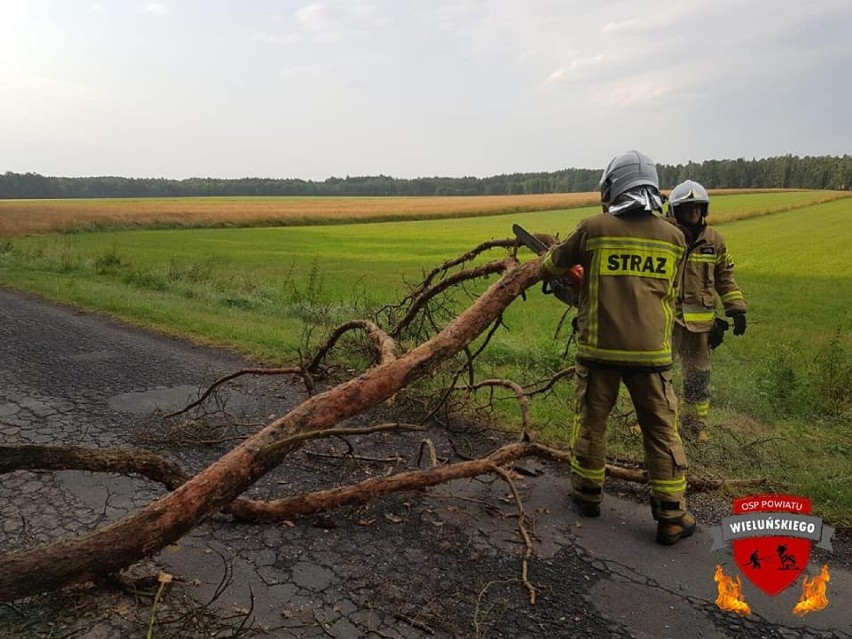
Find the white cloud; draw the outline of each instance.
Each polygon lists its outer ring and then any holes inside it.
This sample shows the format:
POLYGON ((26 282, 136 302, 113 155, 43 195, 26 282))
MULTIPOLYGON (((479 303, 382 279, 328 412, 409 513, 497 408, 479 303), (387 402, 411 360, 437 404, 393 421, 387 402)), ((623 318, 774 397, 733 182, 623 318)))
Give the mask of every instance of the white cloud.
POLYGON ((654 79, 633 78, 616 82, 596 90, 593 94, 593 102, 612 108, 625 109, 659 105, 672 88, 667 86, 654 79))
POLYGON ((291 80, 313 80, 328 73, 333 69, 333 65, 322 63, 316 63, 314 64, 298 65, 282 69, 279 75, 281 78, 291 80))
POLYGON ((613 56, 604 54, 600 52, 592 56, 580 56, 574 57, 568 60, 567 64, 555 70, 546 78, 545 83, 550 83, 567 80, 576 80, 587 76, 588 72, 605 64, 614 62, 617 58, 613 56))
POLYGON ((438 27, 439 29, 454 33, 463 33, 467 24, 475 13, 475 9, 471 0, 453 0, 446 2, 436 3, 428 13, 428 19, 438 27))
POLYGON ((254 36, 254 41, 269 44, 293 44, 302 40, 299 34, 293 33, 282 35, 276 35, 264 33, 259 33, 254 36))
POLYGON ((145 3, 141 8, 142 12, 148 14, 158 16, 165 16, 170 13, 170 9, 166 4, 162 3, 145 3))
POLYGON ((378 5, 370 2, 359 2, 355 0, 329 0, 325 2, 314 2, 295 11, 294 16, 297 30, 307 38, 322 43, 340 43, 347 40, 365 37, 375 30, 387 27, 393 23, 388 15, 381 13, 378 5))
POLYGON ((392 24, 392 20, 387 14, 383 14, 377 4, 370 2, 358 2, 353 0, 344 4, 343 7, 344 12, 349 16, 349 19, 365 27, 386 27, 392 24))
MULTIPOLYGON (((677 3, 666 3, 654 1, 650 2, 636 3, 630 6, 635 7, 636 14, 619 20, 608 20, 600 31, 605 34, 611 34, 623 36, 634 35, 642 36, 648 33, 657 34, 663 37, 676 29, 677 25, 683 25, 709 7, 703 0, 694 1, 682 0, 677 3)), ((732 0, 717 0, 715 8, 725 10, 722 5, 732 0)))
POLYGON ((553 71, 545 80, 545 84, 548 84, 556 82, 563 78, 566 72, 566 68, 561 68, 553 71))
POLYGON ((313 3, 300 9, 295 12, 296 21, 304 32, 319 42, 338 42, 344 37, 344 29, 342 24, 332 16, 328 8, 323 3, 313 3))
POLYGON ((16 131, 24 138, 30 134, 46 137, 55 136, 59 139, 76 132, 69 131, 68 121, 85 118, 87 114, 108 109, 114 104, 113 96, 103 89, 71 79, 35 74, 15 69, 0 70, 0 94, 15 95, 15 100, 0 100, 0 121, 12 122, 16 131))
POLYGON ((0 73, 0 86, 7 90, 16 92, 18 102, 25 98, 49 102, 82 103, 108 99, 109 95, 106 91, 71 79, 46 76, 8 68, 5 73, 0 73))
POLYGON ((326 16, 326 11, 324 7, 321 3, 313 3, 300 9, 295 12, 295 16, 298 22, 307 29, 319 31, 328 28, 328 20, 326 16))
POLYGON ((618 22, 609 22, 603 27, 602 32, 607 33, 632 32, 640 32, 647 31, 653 28, 658 28, 659 23, 655 21, 639 17, 636 17, 618 22))

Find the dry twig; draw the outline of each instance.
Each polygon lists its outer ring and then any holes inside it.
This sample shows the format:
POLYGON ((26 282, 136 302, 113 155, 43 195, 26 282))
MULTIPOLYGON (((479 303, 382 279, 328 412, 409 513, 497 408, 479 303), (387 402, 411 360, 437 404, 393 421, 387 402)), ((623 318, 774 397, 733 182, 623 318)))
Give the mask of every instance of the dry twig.
POLYGON ((518 508, 518 524, 519 532, 525 544, 525 550, 522 561, 522 582, 529 592, 529 600, 531 605, 535 605, 537 592, 535 588, 529 580, 529 561, 533 552, 533 545, 525 524, 526 517, 522 500, 509 473, 504 469, 495 466, 494 471, 502 477, 507 484, 518 508))

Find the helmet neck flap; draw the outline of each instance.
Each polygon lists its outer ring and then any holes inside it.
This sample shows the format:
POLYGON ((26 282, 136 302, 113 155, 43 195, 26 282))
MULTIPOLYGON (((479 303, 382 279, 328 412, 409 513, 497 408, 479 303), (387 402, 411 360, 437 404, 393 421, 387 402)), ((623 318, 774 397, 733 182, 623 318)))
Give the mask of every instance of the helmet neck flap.
POLYGON ((655 165, 649 157, 635 150, 631 150, 612 159, 602 175, 600 182, 601 203, 610 214, 620 215, 630 211, 662 211, 662 200, 659 190, 659 181, 655 165))

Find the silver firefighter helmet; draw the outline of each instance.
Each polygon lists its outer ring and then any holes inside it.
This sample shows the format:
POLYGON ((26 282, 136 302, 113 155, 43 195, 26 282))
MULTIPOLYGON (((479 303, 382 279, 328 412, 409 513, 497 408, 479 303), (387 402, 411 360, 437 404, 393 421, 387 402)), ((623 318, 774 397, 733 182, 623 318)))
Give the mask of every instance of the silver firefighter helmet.
POLYGON ((623 194, 637 187, 647 186, 658 192, 659 186, 659 180, 655 164, 650 158, 638 151, 631 150, 612 159, 602 175, 600 182, 601 203, 609 207, 623 194))
POLYGON ((686 180, 673 188, 669 196, 669 201, 668 216, 676 218, 679 208, 683 205, 689 205, 696 204, 701 206, 702 210, 702 217, 706 216, 709 211, 709 196, 705 188, 700 184, 691 180, 686 180))

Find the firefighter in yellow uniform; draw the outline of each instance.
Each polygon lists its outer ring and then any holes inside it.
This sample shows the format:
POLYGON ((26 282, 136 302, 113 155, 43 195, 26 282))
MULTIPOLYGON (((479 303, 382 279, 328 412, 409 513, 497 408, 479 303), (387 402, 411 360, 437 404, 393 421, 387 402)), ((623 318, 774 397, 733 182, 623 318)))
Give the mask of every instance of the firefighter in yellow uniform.
POLYGON ((721 343, 724 333, 729 327, 728 322, 716 316, 717 296, 725 313, 734 323, 733 335, 745 334, 747 304, 734 276, 734 264, 722 235, 706 223, 709 207, 709 197, 702 184, 689 180, 676 185, 669 197, 668 216, 684 233, 688 246, 683 278, 678 296, 676 321, 673 334, 674 354, 680 359, 683 378, 683 390, 680 417, 681 432, 688 437, 703 441, 709 439, 706 424, 710 403, 710 388, 711 370, 710 351, 721 343))
POLYGON ((637 150, 613 158, 601 178, 601 201, 604 214, 584 219, 564 242, 551 247, 541 262, 541 279, 550 280, 563 276, 575 264, 583 265, 584 275, 579 301, 575 402, 575 422, 571 433, 572 465, 572 498, 582 516, 599 516, 603 493, 606 459, 606 424, 622 382, 629 391, 643 436, 644 460, 650 478, 652 514, 657 521, 657 542, 668 546, 694 533, 696 520, 687 510, 685 497, 687 460, 677 428, 677 400, 671 377, 672 360, 671 341, 677 290, 686 246, 683 233, 662 217, 663 206, 655 163, 637 150))

